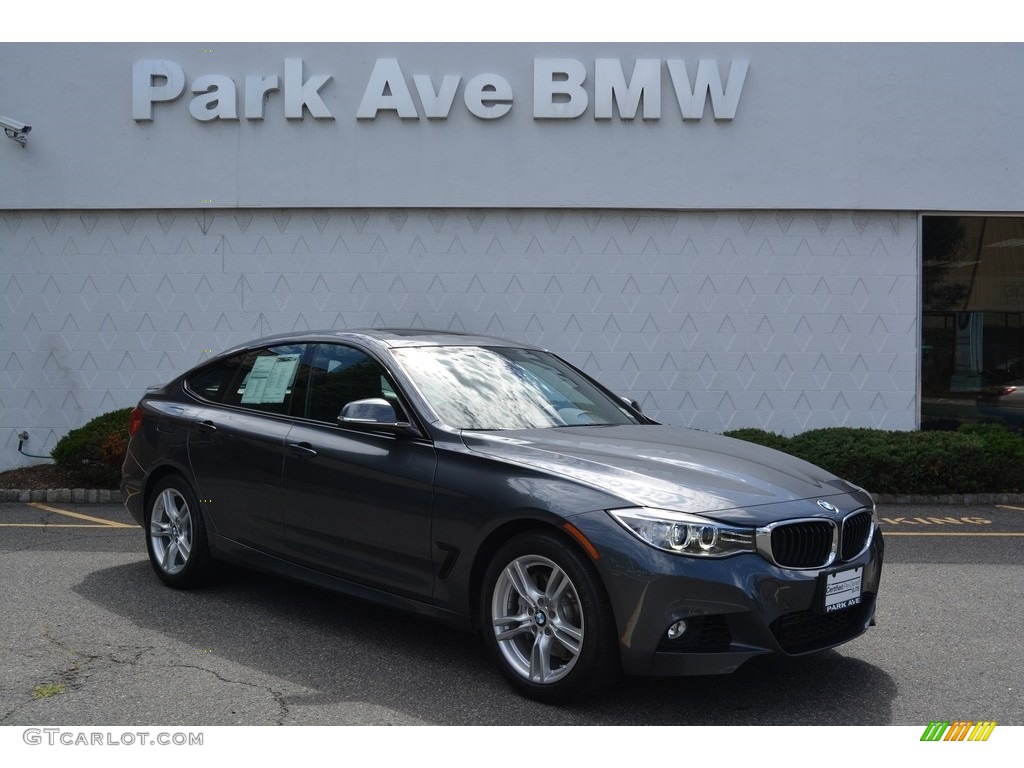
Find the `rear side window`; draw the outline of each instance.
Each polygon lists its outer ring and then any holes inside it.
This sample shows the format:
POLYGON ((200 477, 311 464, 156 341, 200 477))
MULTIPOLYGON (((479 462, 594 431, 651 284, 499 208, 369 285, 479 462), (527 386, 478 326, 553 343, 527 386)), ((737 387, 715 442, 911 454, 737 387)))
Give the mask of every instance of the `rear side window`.
POLYGON ((186 381, 187 388, 202 399, 214 402, 272 413, 288 414, 296 388, 306 375, 302 361, 304 345, 284 345, 245 352, 197 372, 186 381))
POLYGON ((186 382, 187 389, 202 399, 219 403, 223 390, 230 381, 235 370, 240 362, 240 358, 234 358, 229 361, 223 361, 210 367, 198 371, 189 376, 186 382))

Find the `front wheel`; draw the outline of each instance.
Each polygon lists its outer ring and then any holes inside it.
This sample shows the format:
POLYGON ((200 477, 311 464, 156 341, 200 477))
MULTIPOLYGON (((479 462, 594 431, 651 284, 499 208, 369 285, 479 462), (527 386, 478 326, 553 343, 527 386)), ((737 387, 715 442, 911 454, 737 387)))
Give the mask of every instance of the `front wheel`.
POLYGON ((146 512, 147 547, 152 567, 160 579, 169 586, 180 589, 187 589, 204 585, 213 579, 213 569, 204 526, 197 498, 188 483, 180 475, 172 475, 165 478, 152 490, 146 512))
POLYGON ((550 534, 538 532, 519 536, 508 543, 497 553, 485 575, 481 611, 485 644, 506 677, 520 692, 534 699, 550 702, 567 702, 598 692, 614 680, 619 668, 613 616, 607 596, 593 567, 573 544, 550 534))

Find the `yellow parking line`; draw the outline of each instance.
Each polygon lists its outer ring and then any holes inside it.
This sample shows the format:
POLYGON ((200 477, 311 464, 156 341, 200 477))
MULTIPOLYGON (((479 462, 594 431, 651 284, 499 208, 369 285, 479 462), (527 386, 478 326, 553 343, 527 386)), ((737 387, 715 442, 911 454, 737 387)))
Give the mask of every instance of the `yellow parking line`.
POLYGON ((896 536, 921 537, 927 536, 936 537, 946 536, 947 537, 1024 537, 1024 532, 1008 532, 1004 533, 988 532, 969 533, 965 532, 897 532, 884 530, 883 534, 885 538, 896 536))
POLYGON ((998 505, 997 503, 996 508, 1017 511, 1024 511, 1024 507, 1013 506, 1007 505, 998 505))
POLYGON ((105 519, 90 516, 37 503, 29 503, 29 506, 49 512, 83 520, 98 524, 102 526, 120 528, 134 528, 136 526, 105 519))
POLYGON ((72 524, 26 523, 0 523, 0 527, 29 527, 52 528, 58 527, 77 528, 99 528, 104 529, 114 527, 108 524, 98 525, 100 524, 72 524))

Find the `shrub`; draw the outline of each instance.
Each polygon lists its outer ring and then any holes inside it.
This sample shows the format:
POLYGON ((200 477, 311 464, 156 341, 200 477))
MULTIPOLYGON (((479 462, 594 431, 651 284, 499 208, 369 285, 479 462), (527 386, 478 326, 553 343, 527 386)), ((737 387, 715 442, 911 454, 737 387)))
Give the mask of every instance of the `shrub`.
POLYGON ((796 454, 820 464, 831 472, 878 493, 927 494, 970 492, 975 465, 982 450, 982 441, 952 432, 889 432, 865 429, 812 430, 794 438, 792 446, 796 454))
POLYGON ((771 448, 785 452, 788 452, 790 438, 755 428, 746 428, 725 432, 726 436, 765 446, 771 448))
POLYGON ((788 438, 756 430, 737 430, 726 435, 769 446, 806 460, 875 493, 933 495, 990 492, 1021 492, 1024 488, 1024 439, 1003 427, 995 424, 966 425, 955 431, 904 432, 849 428, 834 428, 813 430, 788 438))
POLYGON ((57 465, 66 470, 78 481, 115 489, 120 483, 121 469, 127 449, 128 421, 131 408, 125 408, 103 414, 91 420, 81 427, 72 430, 58 441, 51 454, 57 465))
POLYGON ((1019 492, 1024 490, 1024 438, 1018 433, 998 424, 969 424, 960 428, 959 432, 980 439, 983 445, 983 464, 977 471, 977 477, 980 484, 986 490, 992 489, 1019 492))

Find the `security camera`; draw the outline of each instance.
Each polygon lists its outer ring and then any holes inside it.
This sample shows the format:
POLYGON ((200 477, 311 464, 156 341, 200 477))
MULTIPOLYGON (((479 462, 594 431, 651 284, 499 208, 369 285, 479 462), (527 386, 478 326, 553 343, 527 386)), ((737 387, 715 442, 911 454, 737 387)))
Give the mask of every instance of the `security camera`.
POLYGON ((11 118, 5 117, 0 117, 0 127, 10 130, 22 133, 29 133, 31 130, 31 126, 20 122, 11 118))
POLYGON ((0 127, 2 127, 7 137, 19 142, 23 146, 25 146, 27 134, 31 131, 31 126, 8 117, 0 117, 0 127))

